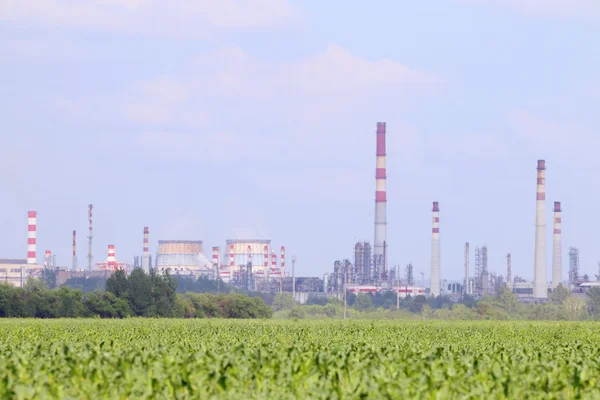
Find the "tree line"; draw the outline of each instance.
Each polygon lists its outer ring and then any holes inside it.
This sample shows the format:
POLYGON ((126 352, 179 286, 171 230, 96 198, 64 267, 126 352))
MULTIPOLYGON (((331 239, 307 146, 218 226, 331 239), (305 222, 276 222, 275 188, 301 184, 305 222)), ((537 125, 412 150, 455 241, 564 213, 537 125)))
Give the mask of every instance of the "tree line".
POLYGON ((561 320, 600 320, 600 288, 592 287, 583 295, 571 293, 569 289, 560 285, 549 294, 548 302, 540 303, 528 303, 520 302, 516 295, 504 286, 496 294, 479 299, 466 295, 456 301, 444 296, 432 297, 418 296, 401 299, 398 307, 396 295, 392 292, 385 293, 348 295, 345 308, 342 301, 336 298, 310 297, 305 305, 301 305, 293 300, 289 294, 277 295, 273 303, 274 317, 284 319, 294 318, 301 319, 343 318, 362 319, 430 319, 453 320, 561 320))
MULTIPOLYGON (((14 287, 4 283, 0 284, 0 318, 70 318, 89 317, 112 318, 139 317, 196 318, 270 318, 273 310, 258 296, 251 297, 237 293, 178 293, 178 280, 167 274, 163 275, 152 271, 148 274, 138 267, 128 276, 121 270, 114 272, 105 282, 104 291, 98 290, 83 293, 81 289, 64 286, 57 289, 49 289, 46 279, 28 279, 23 288, 14 287)), ((98 284, 94 282, 93 287, 97 288, 98 284)))

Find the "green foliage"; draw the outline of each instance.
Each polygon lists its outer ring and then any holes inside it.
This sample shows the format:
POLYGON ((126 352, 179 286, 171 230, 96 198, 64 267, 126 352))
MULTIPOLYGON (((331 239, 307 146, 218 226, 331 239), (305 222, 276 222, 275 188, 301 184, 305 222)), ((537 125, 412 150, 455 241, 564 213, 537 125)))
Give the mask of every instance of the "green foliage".
POLYGON ((356 310, 363 311, 371 310, 373 307, 373 301, 371 295, 366 294, 362 293, 359 293, 356 297, 356 299, 353 306, 356 310))
POLYGON ((571 296, 571 292, 568 288, 564 287, 562 283, 560 283, 557 287, 553 289, 549 295, 549 299, 552 303, 557 304, 563 304, 567 298, 571 296))
POLYGON ((94 291, 83 295, 81 291, 64 286, 57 290, 49 290, 43 280, 29 279, 23 289, 0 283, 0 318, 20 317, 31 318, 76 318, 81 317, 124 318, 129 316, 183 318, 271 318, 272 311, 259 296, 250 297, 242 294, 226 295, 177 294, 177 281, 169 275, 160 275, 152 271, 149 275, 140 269, 136 269, 127 277, 123 271, 117 271, 106 280, 106 292, 94 291))
POLYGON ((106 280, 101 277, 77 277, 68 279, 62 286, 67 287, 73 289, 79 289, 84 295, 91 292, 98 291, 98 290, 103 291, 105 287, 106 280))
MULTIPOLYGON (((91 399, 101 398, 164 399, 358 399, 362 398, 417 399, 594 399, 600 397, 600 359, 597 355, 600 341, 600 325, 595 322, 573 322, 401 321, 315 321, 155 320, 128 319, 124 320, 1 320, 0 328, 0 399, 91 399)), ((441 307, 433 312, 453 311, 441 307)))
POLYGON ((588 303, 588 310, 591 315, 596 319, 600 318, 600 287, 592 287, 587 291, 588 303))
POLYGON ((298 304, 293 298, 291 294, 287 293, 281 293, 276 295, 273 301, 272 307, 273 311, 278 312, 276 311, 290 310, 298 304))

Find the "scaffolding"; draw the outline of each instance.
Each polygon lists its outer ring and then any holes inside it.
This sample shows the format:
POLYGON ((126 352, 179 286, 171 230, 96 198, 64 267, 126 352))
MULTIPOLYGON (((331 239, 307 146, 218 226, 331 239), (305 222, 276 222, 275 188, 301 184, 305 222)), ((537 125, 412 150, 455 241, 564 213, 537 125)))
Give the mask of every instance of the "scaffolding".
POLYGON ((579 279, 579 248, 571 246, 569 250, 569 284, 575 285, 574 284, 578 283, 579 279))
POLYGON ((412 263, 409 263, 406 267, 406 281, 409 286, 413 286, 414 284, 414 280, 413 267, 412 263))
POLYGON ((475 250, 475 281, 474 294, 481 295, 489 293, 489 284, 488 261, 488 253, 487 244, 481 247, 477 246, 475 250))
POLYGON ((355 244, 354 263, 354 275, 352 281, 353 283, 364 284, 370 283, 371 277, 371 272, 372 248, 370 242, 359 242, 355 244))

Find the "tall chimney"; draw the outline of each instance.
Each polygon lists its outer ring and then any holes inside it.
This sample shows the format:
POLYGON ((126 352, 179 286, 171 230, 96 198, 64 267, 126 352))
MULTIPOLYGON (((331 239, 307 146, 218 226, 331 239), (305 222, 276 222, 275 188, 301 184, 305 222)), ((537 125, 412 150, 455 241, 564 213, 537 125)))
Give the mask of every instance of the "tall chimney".
POLYGON ((28 247, 27 264, 29 265, 36 264, 37 234, 37 211, 28 211, 28 247))
POLYGON ((46 250, 45 252, 44 263, 44 267, 49 268, 51 267, 52 259, 52 254, 51 250, 46 250))
POLYGON ((552 288, 556 288, 562 281, 562 218, 561 213, 562 211, 560 202, 554 202, 554 220, 553 243, 552 275, 552 288))
POLYGON ((386 246, 386 227, 387 223, 386 216, 386 204, 387 200, 386 195, 386 122, 378 122, 376 134, 376 184, 375 217, 374 253, 376 278, 380 279, 386 275, 387 265, 385 246, 386 246))
POLYGON ((93 206, 91 203, 88 207, 89 226, 88 245, 88 271, 92 271, 93 260, 92 249, 93 234, 92 215, 93 206))
POLYGON ((547 298, 546 263, 546 249, 545 198, 545 184, 546 166, 544 160, 538 160, 537 173, 536 213, 536 219, 534 263, 534 280, 533 297, 542 299, 547 298))
POLYGON ((215 280, 218 280, 220 277, 220 267, 219 263, 220 255, 220 248, 218 247, 212 247, 212 264, 215 276, 215 280))
POLYGON ((269 247, 266 243, 263 247, 263 265, 266 271, 268 272, 269 268, 269 247))
POLYGON ((280 266, 282 275, 285 268, 285 247, 283 246, 281 246, 280 253, 281 261, 280 266))
POLYGON ((469 242, 466 242, 465 245, 464 255, 465 269, 465 276, 464 281, 463 294, 471 294, 469 290, 469 266, 470 246, 469 242))
POLYGON ((432 240, 431 263, 431 276, 430 291, 432 296, 440 296, 440 252, 439 229, 439 202, 433 202, 433 206, 432 213, 433 211, 432 226, 432 240))
POLYGON ((215 267, 218 272, 220 268, 219 261, 219 254, 220 250, 219 247, 212 247, 212 263, 215 267))
POLYGON ((277 269, 277 256, 275 252, 276 251, 272 251, 271 258, 271 268, 273 269, 277 269))
POLYGON ((72 270, 76 270, 77 268, 77 263, 76 244, 76 232, 77 231, 73 230, 72 235, 72 270))
POLYGON ((116 250, 114 245, 108 245, 108 252, 107 261, 108 267, 110 271, 115 271, 116 269, 116 250))
POLYGON ((231 273, 233 273, 233 269, 236 267, 235 258, 234 246, 232 243, 229 247, 229 265, 232 270, 231 273))
POLYGON ((148 227, 144 227, 144 229, 143 234, 144 232, 143 241, 143 255, 142 266, 143 270, 147 273, 149 273, 149 244, 148 246, 149 240, 149 229, 148 227))
POLYGON ((507 261, 507 288, 511 290, 512 291, 513 284, 512 283, 512 258, 511 253, 509 253, 506 255, 507 261))

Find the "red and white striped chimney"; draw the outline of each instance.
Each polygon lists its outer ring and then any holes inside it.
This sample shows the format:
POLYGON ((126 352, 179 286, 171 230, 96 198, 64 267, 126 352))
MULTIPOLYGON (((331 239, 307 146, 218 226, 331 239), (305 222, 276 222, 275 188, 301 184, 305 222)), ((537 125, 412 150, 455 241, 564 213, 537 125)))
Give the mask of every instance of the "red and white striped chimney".
POLYGON ((37 211, 28 211, 28 247, 27 264, 31 265, 32 264, 36 264, 37 234, 37 211))
POLYGON ((283 271, 285 270, 285 247, 283 246, 281 246, 280 253, 281 262, 280 263, 281 272, 283 275, 283 271))
POLYGON ((232 269, 233 268, 236 266, 235 259, 235 255, 234 246, 232 243, 229 247, 229 265, 232 269))
POLYGON ((219 247, 212 247, 212 261, 213 267, 217 269, 218 272, 219 268, 219 247))
POLYGON ((252 248, 249 244, 247 247, 247 263, 251 263, 252 261, 252 248))
POLYGON ((271 267, 272 269, 276 269, 277 267, 277 256, 275 252, 276 251, 272 251, 271 256, 271 267))
POLYGON ((52 254, 51 250, 46 250, 45 253, 44 262, 44 266, 46 267, 50 267, 51 265, 52 254))
POLYGON ((545 160, 538 160, 537 169, 536 211, 535 249, 534 254, 534 279, 533 298, 547 298, 546 262, 546 243, 545 202, 546 198, 545 187, 546 167, 545 160))
POLYGON ((76 244, 76 232, 77 231, 73 230, 72 235, 72 270, 76 270, 77 268, 77 263, 76 244))
POLYGON ((148 227, 144 227, 143 235, 143 252, 142 267, 145 272, 147 273, 151 272, 149 270, 149 229, 148 227))
POLYGON ((376 183, 375 216, 374 252, 375 264, 375 270, 378 277, 382 277, 386 275, 387 268, 386 251, 386 229, 387 224, 386 213, 386 204, 387 200, 386 193, 386 122, 378 122, 376 134, 376 183))
POLYGON ((268 269, 269 261, 269 248, 267 244, 265 244, 263 248, 264 258, 264 268, 267 269, 268 269))
POLYGON ((430 291, 432 296, 440 296, 440 251, 439 208, 439 202, 433 202, 432 231, 432 239, 431 262, 431 274, 430 291))
POLYGON ((116 250, 114 245, 108 245, 108 251, 107 262, 109 270, 114 271, 116 270, 116 250))
POLYGON ((553 243, 552 277, 552 288, 556 288, 562 281, 562 217, 561 215, 562 211, 560 202, 554 202, 554 220, 553 243))

